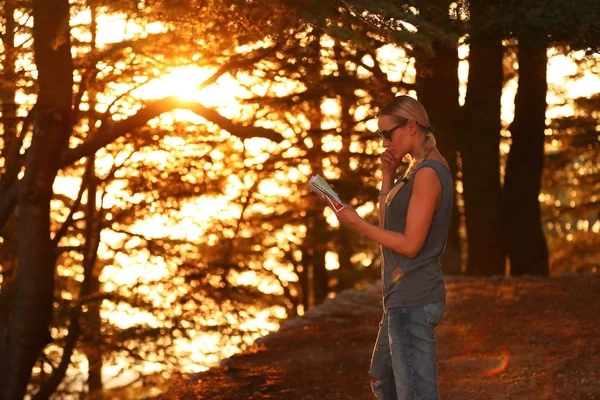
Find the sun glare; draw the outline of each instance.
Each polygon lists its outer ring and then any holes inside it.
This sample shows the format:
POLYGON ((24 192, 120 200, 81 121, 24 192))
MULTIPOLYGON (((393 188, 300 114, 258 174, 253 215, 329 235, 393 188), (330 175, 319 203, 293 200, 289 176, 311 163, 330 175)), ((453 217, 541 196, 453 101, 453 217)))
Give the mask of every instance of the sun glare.
MULTIPOLYGON (((201 89, 200 85, 212 76, 215 70, 190 66, 172 68, 169 73, 151 81, 132 92, 133 96, 143 100, 157 99, 174 96, 186 101, 200 102, 203 106, 219 108, 219 113, 227 117, 231 117, 239 112, 240 107, 236 98, 244 95, 245 91, 234 78, 228 75, 223 75, 213 84, 201 89)), ((175 110, 174 117, 178 120, 188 120, 194 123, 200 123, 198 116, 187 110, 175 110)))

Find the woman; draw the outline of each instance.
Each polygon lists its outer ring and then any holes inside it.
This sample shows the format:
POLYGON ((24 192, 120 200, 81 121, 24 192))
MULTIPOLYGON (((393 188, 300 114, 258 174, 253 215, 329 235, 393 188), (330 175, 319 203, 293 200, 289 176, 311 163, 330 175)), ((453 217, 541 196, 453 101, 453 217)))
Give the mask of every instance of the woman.
POLYGON ((383 108, 378 121, 379 131, 385 150, 382 155, 383 181, 379 197, 380 219, 379 228, 363 220, 350 205, 335 214, 340 222, 362 233, 382 246, 382 283, 384 312, 372 358, 370 371, 372 388, 378 399, 438 399, 434 328, 439 324, 445 309, 445 288, 440 267, 440 258, 444 250, 452 210, 453 192, 452 176, 447 163, 437 149, 426 110, 418 101, 408 96, 399 96, 383 108), (406 154, 411 156, 412 162, 403 177, 394 183, 397 168, 406 154))

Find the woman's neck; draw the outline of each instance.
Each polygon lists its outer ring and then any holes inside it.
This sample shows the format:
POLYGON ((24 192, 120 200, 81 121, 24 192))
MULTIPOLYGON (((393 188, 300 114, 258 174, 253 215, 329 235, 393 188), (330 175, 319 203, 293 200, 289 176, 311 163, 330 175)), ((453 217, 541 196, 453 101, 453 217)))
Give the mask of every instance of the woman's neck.
POLYGON ((419 159, 425 155, 425 150, 424 146, 417 146, 419 147, 414 149, 409 153, 413 159, 419 159))

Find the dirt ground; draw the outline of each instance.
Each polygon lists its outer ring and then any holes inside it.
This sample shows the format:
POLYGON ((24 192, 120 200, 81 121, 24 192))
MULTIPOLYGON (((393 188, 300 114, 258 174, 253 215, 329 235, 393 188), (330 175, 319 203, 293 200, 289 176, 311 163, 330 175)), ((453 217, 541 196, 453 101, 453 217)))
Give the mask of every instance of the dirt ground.
MULTIPOLYGON (((600 275, 581 275, 561 278, 492 278, 480 279, 449 277, 446 282, 448 292, 446 313, 437 330, 438 371, 441 398, 445 400, 488 399, 566 399, 571 400, 600 399, 600 275)), ((373 399, 368 373, 370 358, 381 316, 381 297, 376 285, 363 292, 346 291, 301 317, 289 322, 244 353, 226 360, 222 366, 174 383, 171 389, 157 398, 164 399, 209 399, 213 400, 284 399, 312 400, 321 399, 373 399)))

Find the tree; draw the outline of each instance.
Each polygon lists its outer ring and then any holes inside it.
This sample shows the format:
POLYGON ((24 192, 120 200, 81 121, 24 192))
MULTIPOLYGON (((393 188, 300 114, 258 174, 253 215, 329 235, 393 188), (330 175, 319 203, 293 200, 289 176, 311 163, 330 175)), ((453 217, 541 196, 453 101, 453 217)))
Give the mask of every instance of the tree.
MULTIPOLYGON (((20 181, 16 176, 23 166, 17 162, 10 165, 12 173, 5 173, 0 184, 4 190, 0 206, 0 222, 4 227, 18 202, 17 232, 18 260, 15 302, 9 313, 10 328, 3 337, 0 357, 4 362, 1 386, 5 398, 20 398, 24 394, 33 366, 47 342, 54 297, 57 314, 53 326, 61 333, 52 335, 53 345, 61 345, 63 352, 52 355, 51 379, 35 381, 43 387, 37 396, 43 397, 54 391, 62 379, 79 340, 84 339, 82 347, 92 362, 105 356, 89 351, 103 335, 98 336, 98 303, 104 299, 123 303, 170 318, 168 326, 103 327, 124 345, 116 350, 138 359, 153 352, 169 356, 170 336, 184 334, 189 327, 184 323, 197 309, 158 309, 142 296, 127 298, 135 288, 107 293, 98 288, 98 276, 106 261, 98 257, 99 236, 105 228, 124 235, 123 244, 133 251, 148 246, 150 254, 168 258, 181 274, 168 282, 157 282, 172 291, 184 291, 178 302, 202 308, 212 299, 217 300, 207 310, 218 308, 228 311, 253 301, 265 306, 281 303, 281 299, 250 287, 231 283, 236 275, 256 270, 255 266, 265 260, 256 254, 255 246, 273 249, 278 245, 265 231, 249 240, 241 235, 246 219, 256 215, 243 213, 257 197, 264 203, 266 198, 255 190, 258 184, 283 165, 285 150, 263 166, 257 165, 246 193, 238 198, 242 214, 237 223, 217 225, 213 233, 219 240, 219 246, 200 245, 201 256, 180 239, 152 237, 129 229, 141 216, 137 212, 153 211, 168 212, 198 194, 201 186, 181 183, 187 172, 213 157, 187 158, 180 163, 181 170, 166 175, 159 166, 121 161, 119 153, 134 154, 154 145, 167 131, 143 128, 150 119, 177 108, 189 109, 234 135, 238 141, 259 137, 282 143, 284 135, 253 124, 270 119, 256 115, 243 123, 230 120, 200 104, 169 97, 144 103, 128 115, 112 118, 127 93, 118 94, 103 114, 93 107, 96 95, 115 82, 135 85, 139 74, 147 65, 140 61, 145 53, 157 54, 157 48, 181 50, 181 36, 194 37, 198 32, 181 29, 179 37, 171 31, 145 39, 126 40, 101 48, 92 47, 91 51, 71 57, 71 44, 87 46, 69 35, 69 2, 55 0, 49 3, 35 2, 33 12, 35 23, 33 35, 39 88, 38 100, 32 115, 34 126, 31 147, 25 146, 25 174, 20 181), (144 200, 108 210, 96 198, 102 199, 119 175, 136 169, 144 178, 128 177, 127 187, 144 200), (53 184, 59 174, 81 177, 81 187, 75 199, 53 192, 53 184), (94 160, 98 152, 116 161, 106 174, 100 173, 94 160), (83 274, 83 282, 55 274, 56 266, 83 274), (54 218, 50 208, 51 201, 61 202, 66 219, 54 218), (153 339, 147 345, 131 351, 132 337, 153 339), (196 296, 193 287, 203 289, 203 296, 196 296), (232 255, 233 243, 243 252, 232 255), (77 78, 76 93, 73 89, 73 75, 77 78), (68 295, 61 300, 63 288, 68 295)), ((232 20, 203 6, 200 19, 214 16, 216 23, 201 25, 206 63, 218 62, 222 65, 204 85, 214 82, 227 71, 247 69, 257 61, 277 53, 272 47, 259 50, 251 57, 234 51, 237 44, 249 44, 266 35, 276 43, 280 25, 267 22, 287 23, 290 19, 264 21, 262 35, 244 17, 246 2, 234 7, 240 18, 232 20), (237 33, 231 42, 212 40, 230 32, 237 33), (238 22, 253 29, 239 29, 238 22)), ((159 19, 169 27, 198 11, 175 2, 148 2, 149 12, 143 17, 159 19)), ((363 64, 381 79, 381 69, 364 62, 365 50, 353 50, 349 44, 339 41, 339 66, 363 64)), ((219 192, 230 176, 238 174, 246 182, 244 172, 222 167, 222 174, 212 173, 218 179, 204 187, 207 193, 219 192)), ((378 30, 372 20, 364 20, 350 8, 342 8, 341 15, 360 27, 378 30)), ((263 222, 263 226, 286 232, 286 218, 291 215, 275 205, 274 223, 263 222)), ((332 79, 328 90, 336 90, 353 80, 364 85, 349 68, 337 79, 332 79)), ((361 102, 355 95, 344 96, 344 126, 350 127, 353 110, 352 102, 361 102)), ((343 140, 343 155, 330 159, 343 166, 351 163, 350 140, 347 135, 343 140)), ((363 196, 370 194, 354 182, 340 180, 336 187, 363 196)), ((350 31, 326 26, 330 23, 320 19, 322 29, 340 40, 350 31)), ((298 304, 298 297, 280 280, 287 301, 286 308, 298 304)), ((365 150, 363 158, 367 167, 360 165, 357 170, 363 172, 374 166, 376 157, 365 150)), ((229 330, 232 337, 235 333, 223 312, 215 329, 229 330)), ((320 274, 318 300, 327 295, 327 275, 320 274)), ((145 11, 126 3, 110 3, 114 10, 145 11)), ((259 272, 277 282, 278 275, 266 268, 259 272)), ((212 139, 205 140, 204 146, 230 146, 212 139)), ((402 9, 398 14, 414 20, 411 12, 402 9)), ((322 249, 315 262, 324 267, 322 249)), ((411 36, 402 31, 396 36, 403 40, 411 36)), ((284 201, 282 205, 290 207, 295 197, 284 201)), ((352 253, 345 249, 345 263, 352 253)), ((384 28, 393 37, 395 29, 384 28)), ((182 129, 178 134, 185 138, 187 131, 182 129)), ((101 351, 108 348, 104 342, 99 345, 101 351)), ((322 83, 315 79, 311 89, 322 83)), ((283 250, 289 255, 294 245, 283 250)), ((153 77, 153 68, 144 76, 153 77)), ((379 36, 376 41, 380 44, 386 41, 379 36)), ((3 284, 2 296, 9 292, 3 284)), ((365 143, 373 138, 366 134, 365 143)), ((252 8, 260 14, 264 9, 252 8)))
POLYGON ((469 58, 469 73, 465 103, 462 111, 460 152, 463 175, 464 204, 468 244, 467 273, 473 275, 505 275, 505 251, 502 234, 501 213, 500 159, 499 155, 500 133, 500 102, 503 80, 502 62, 503 54, 502 37, 498 32, 486 28, 486 22, 497 10, 498 5, 490 7, 485 1, 470 1, 469 58))
MULTIPOLYGON (((459 102, 458 61, 458 38, 445 41, 434 38, 432 47, 435 55, 427 58, 424 54, 417 58, 417 79, 416 83, 419 99, 428 111, 431 123, 434 128, 438 148, 448 162, 455 180, 458 179, 458 140, 459 134, 458 125, 461 113, 459 102)), ((460 219, 458 204, 455 193, 452 215, 445 252, 442 261, 442 268, 445 273, 452 274, 457 274, 461 272, 461 247, 459 231, 460 219)), ((445 0, 425 2, 419 6, 422 15, 426 17, 430 23, 440 26, 444 26, 446 31, 460 33, 461 29, 459 21, 450 19, 449 14, 450 2, 445 0)))
MULTIPOLYGON (((56 258, 56 245, 50 235, 50 200, 53 194, 52 187, 59 168, 64 168, 85 156, 91 157, 96 151, 141 125, 153 117, 176 107, 191 108, 219 122, 233 132, 239 129, 245 137, 266 136, 278 141, 281 137, 274 132, 262 128, 237 126, 214 112, 198 104, 169 98, 153 102, 131 117, 115 123, 104 121, 102 128, 78 147, 67 151, 67 143, 74 125, 71 102, 73 81, 73 69, 70 48, 68 2, 34 2, 35 25, 33 34, 39 89, 38 99, 33 116, 35 122, 32 143, 26 152, 24 177, 18 182, 15 175, 3 174, 2 185, 6 189, 3 198, 3 224, 12 211, 13 203, 18 205, 17 226, 17 241, 19 249, 16 286, 16 293, 10 315, 10 326, 3 336, 1 352, 3 361, 2 388, 4 398, 20 398, 24 396, 26 386, 39 353, 49 340, 48 327, 52 317, 52 306, 54 294, 54 269, 56 258)), ((69 363, 69 357, 78 335, 78 313, 81 308, 81 304, 75 307, 67 343, 71 349, 65 349, 59 370, 69 363)), ((88 251, 86 259, 93 260, 95 251, 90 243, 86 242, 88 251)), ((94 263, 90 261, 85 271, 88 276, 94 263)), ((89 239, 93 236, 90 230, 89 239)))
POLYGON ((510 261, 511 275, 517 276, 527 273, 539 275, 549 275, 547 243, 542 230, 539 197, 543 164, 545 132, 547 80, 546 71, 547 58, 546 53, 546 45, 542 42, 531 42, 528 38, 520 37, 518 45, 519 73, 519 85, 515 100, 515 116, 510 129, 512 142, 506 165, 506 171, 503 188, 503 217, 507 250, 510 261))
POLYGON ((508 5, 509 14, 500 19, 500 24, 506 27, 507 34, 515 36, 518 42, 519 86, 515 101, 515 117, 510 129, 512 142, 507 161, 506 172, 503 189, 503 221, 505 221, 504 235, 511 266, 511 274, 516 275, 528 274, 541 275, 549 275, 548 249, 541 223, 541 215, 539 198, 542 178, 544 154, 544 145, 546 137, 547 48, 550 44, 564 45, 591 50, 598 47, 598 28, 595 22, 600 14, 600 6, 591 2, 580 0, 576 6, 562 2, 551 2, 541 5, 535 2, 523 2, 508 5))
POLYGON ((2 391, 4 399, 18 399, 24 397, 26 386, 39 353, 48 341, 48 327, 52 317, 54 261, 53 248, 49 234, 49 206, 54 179, 60 166, 60 160, 55 154, 62 154, 67 145, 71 123, 72 69, 68 24, 69 12, 68 1, 33 1, 33 11, 35 15, 45 15, 36 19, 34 25, 34 44, 36 64, 38 68, 39 94, 34 120, 32 143, 25 160, 25 173, 18 186, 17 240, 19 245, 17 275, 17 291, 12 309, 8 337, 8 345, 3 346, 2 353, 4 362, 2 374, 2 391))

